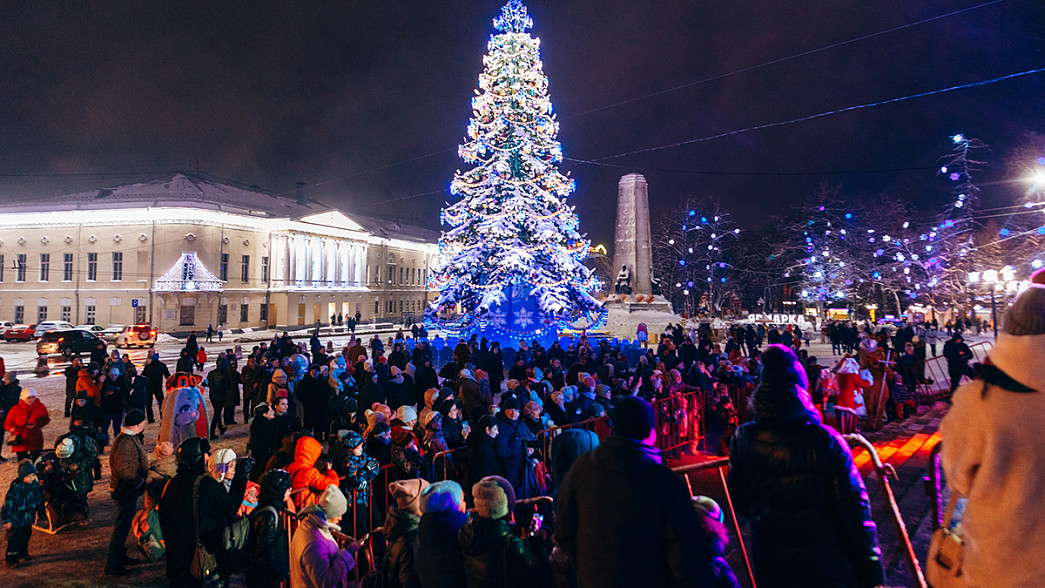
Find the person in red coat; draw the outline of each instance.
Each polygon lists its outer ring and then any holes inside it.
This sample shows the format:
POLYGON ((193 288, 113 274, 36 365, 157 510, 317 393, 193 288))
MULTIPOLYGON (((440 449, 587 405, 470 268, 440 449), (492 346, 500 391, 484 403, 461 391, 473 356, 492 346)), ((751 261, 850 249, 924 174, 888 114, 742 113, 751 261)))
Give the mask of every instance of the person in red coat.
POLYGON ((43 450, 43 437, 41 429, 50 422, 47 409, 38 399, 37 392, 32 388, 27 388, 21 392, 19 403, 10 409, 5 420, 4 427, 11 435, 12 442, 12 449, 17 455, 18 460, 29 458, 35 460, 43 450))
POLYGON ((858 390, 863 394, 873 383, 860 374, 860 367, 857 361, 847 354, 840 362, 837 368, 837 378, 839 394, 835 404, 856 410, 855 394, 858 390))

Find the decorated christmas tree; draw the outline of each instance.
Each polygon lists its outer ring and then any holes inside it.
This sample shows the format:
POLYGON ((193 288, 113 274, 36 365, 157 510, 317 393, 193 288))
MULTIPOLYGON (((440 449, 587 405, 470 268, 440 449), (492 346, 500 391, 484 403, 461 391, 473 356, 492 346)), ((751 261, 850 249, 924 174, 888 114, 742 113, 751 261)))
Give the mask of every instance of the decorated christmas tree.
POLYGON ((556 137, 558 130, 539 53, 539 41, 526 32, 533 24, 520 0, 510 0, 493 24, 501 32, 491 36, 476 96, 472 101, 473 116, 458 154, 473 168, 456 173, 450 188, 452 194, 463 198, 443 210, 441 220, 446 228, 440 239, 440 263, 432 272, 432 285, 441 292, 426 313, 429 324, 457 337, 475 333, 507 344, 522 339, 549 339, 565 328, 598 328, 605 319, 605 311, 592 295, 597 286, 591 271, 582 264, 589 252, 589 242, 578 231, 578 218, 565 199, 576 189, 574 181, 556 169, 563 155, 556 137))

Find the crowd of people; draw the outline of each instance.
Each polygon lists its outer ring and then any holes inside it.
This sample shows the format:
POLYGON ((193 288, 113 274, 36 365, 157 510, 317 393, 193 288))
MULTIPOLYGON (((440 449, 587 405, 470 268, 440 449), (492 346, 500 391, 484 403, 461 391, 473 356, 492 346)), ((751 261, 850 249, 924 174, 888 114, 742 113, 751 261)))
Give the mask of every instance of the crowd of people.
POLYGON ((581 586, 635 586, 641 578, 686 585, 731 586, 737 582, 723 556, 726 540, 721 509, 707 497, 692 502, 683 480, 661 464, 656 409, 666 399, 698 394, 705 433, 703 451, 733 456, 730 485, 738 511, 749 517, 755 534, 754 568, 761 585, 786 576, 805 586, 833 580, 844 586, 872 586, 881 581, 881 564, 865 492, 846 444, 823 421, 823 402, 830 397, 844 405, 851 381, 904 380, 910 367, 882 359, 886 349, 918 347, 917 335, 886 336, 858 328, 857 356, 823 368, 807 355, 809 330, 735 324, 714 341, 708 325, 689 331, 671 325, 653 348, 623 348, 620 342, 586 337, 508 349, 475 337, 454 343, 449 361, 437 361, 446 342, 438 337, 353 338, 341 350, 321 343, 318 330, 304 343, 285 334, 251 349, 227 348, 210 361, 192 333, 173 372, 153 353, 139 372, 126 354, 66 369, 69 429, 45 452, 41 432, 48 415, 29 388, 7 414, 7 430, 20 437, 18 477, 9 492, 7 564, 23 565, 32 528, 23 523, 43 511, 59 522, 88 517, 87 493, 100 477, 100 456, 108 445, 114 520, 104 573, 128 575, 140 558, 125 553, 132 527, 142 555, 164 561, 172 586, 224 583, 241 573, 248 585, 335 586, 359 573, 378 586, 544 586, 567 577, 581 586), (249 428, 246 456, 209 445, 241 422, 249 428), (751 389, 750 423, 740 426, 728 386, 751 389), (155 419, 153 399, 161 418, 160 434, 149 456, 142 430, 155 419), (606 416, 613 435, 603 439, 580 425, 606 416), (782 556, 773 544, 793 532, 791 555, 782 556), (538 496, 554 496, 554 508, 533 506, 538 496), (357 557, 365 544, 375 560, 357 557), (847 361, 861 366, 850 379, 847 361), (833 378, 845 389, 822 385, 833 378), (769 440, 780 448, 766 456, 769 440))

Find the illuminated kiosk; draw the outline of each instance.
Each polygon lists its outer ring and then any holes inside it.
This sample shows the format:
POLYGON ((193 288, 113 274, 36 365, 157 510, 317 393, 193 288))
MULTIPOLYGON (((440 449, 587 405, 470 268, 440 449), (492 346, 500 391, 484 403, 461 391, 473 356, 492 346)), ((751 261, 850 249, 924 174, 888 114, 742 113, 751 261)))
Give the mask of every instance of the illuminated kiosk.
POLYGON ((558 130, 539 53, 539 41, 526 32, 533 24, 520 0, 509 0, 493 23, 500 32, 491 36, 477 95, 472 99, 473 116, 458 154, 473 168, 456 173, 449 191, 462 199, 444 208, 440 219, 446 228, 439 240, 439 262, 433 270, 430 287, 441 291, 426 313, 426 324, 451 336, 465 338, 475 335, 513 347, 522 339, 550 344, 562 331, 600 329, 608 314, 594 295, 599 286, 591 270, 583 265, 591 244, 578 230, 578 217, 565 200, 575 190, 575 182, 556 168, 564 156, 556 137, 558 130))

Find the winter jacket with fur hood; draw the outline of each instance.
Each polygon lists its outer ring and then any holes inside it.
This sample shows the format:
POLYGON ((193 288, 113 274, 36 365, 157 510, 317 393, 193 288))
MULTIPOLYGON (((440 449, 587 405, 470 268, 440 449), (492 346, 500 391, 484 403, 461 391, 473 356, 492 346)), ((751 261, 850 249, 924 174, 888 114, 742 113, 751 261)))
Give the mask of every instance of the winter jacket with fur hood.
POLYGON ((964 383, 954 393, 952 407, 941 423, 942 463, 949 487, 968 499, 962 520, 965 543, 963 571, 968 586, 1000 588, 1041 586, 1045 573, 1045 512, 1040 504, 1045 492, 1045 452, 1041 440, 1041 432, 1045 427, 1045 335, 1017 336, 1001 333, 989 357, 991 365, 976 365, 978 379, 964 383))

